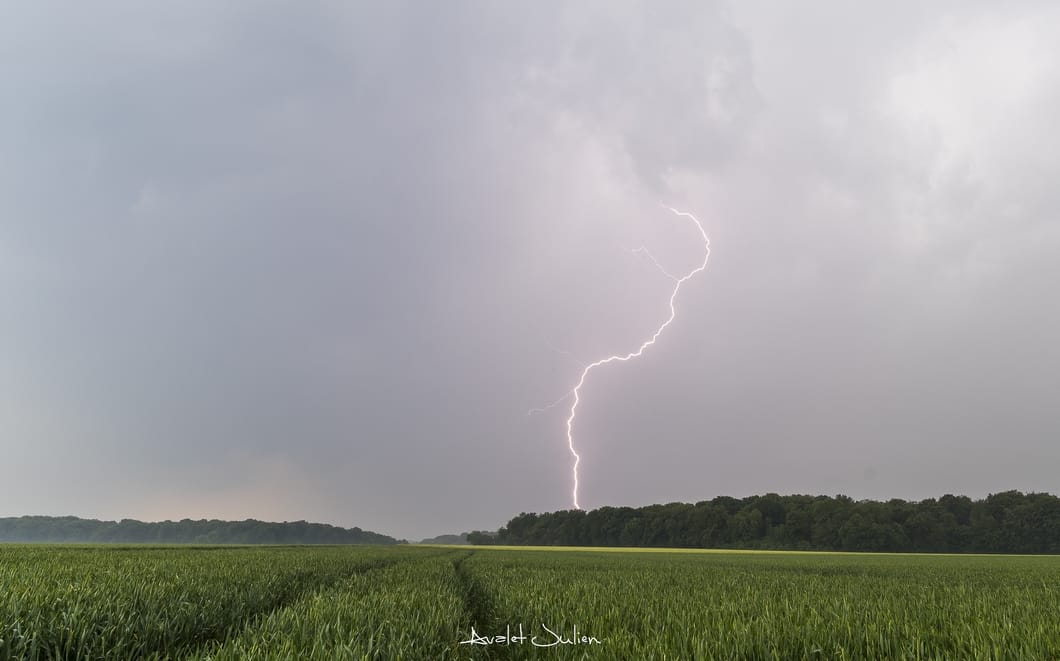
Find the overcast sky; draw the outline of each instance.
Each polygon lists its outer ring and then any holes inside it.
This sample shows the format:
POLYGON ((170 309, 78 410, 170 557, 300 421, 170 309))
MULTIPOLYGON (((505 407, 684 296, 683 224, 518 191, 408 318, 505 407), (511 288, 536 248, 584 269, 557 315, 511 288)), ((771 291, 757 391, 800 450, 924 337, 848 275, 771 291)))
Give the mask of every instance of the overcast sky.
POLYGON ((638 346, 666 317, 671 283, 635 248, 644 246, 672 273, 686 273, 701 261, 703 245, 691 224, 660 208, 660 201, 698 215, 711 238, 710 262, 678 295, 676 320, 640 359, 594 370, 583 390, 576 427, 583 508, 780 492, 916 499, 952 492, 978 497, 1006 489, 1059 492, 1060 453, 1060 186, 1060 8, 1054 2, 599 2, 162 3, 6 3, 0 14, 0 513, 147 519, 209 518, 323 521, 411 538, 501 525, 516 513, 570 508, 571 475, 563 406, 527 416, 570 390, 585 363, 638 346))

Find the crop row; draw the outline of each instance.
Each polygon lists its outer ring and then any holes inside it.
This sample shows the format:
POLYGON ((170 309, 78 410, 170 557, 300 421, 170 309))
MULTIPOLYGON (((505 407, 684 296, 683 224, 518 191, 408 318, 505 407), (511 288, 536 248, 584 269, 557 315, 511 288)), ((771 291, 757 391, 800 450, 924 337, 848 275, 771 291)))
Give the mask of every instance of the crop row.
POLYGON ((486 622, 476 622, 478 634, 502 634, 520 624, 542 644, 559 643, 546 649, 524 641, 493 650, 505 658, 742 659, 1060 659, 1060 562, 1055 558, 949 557, 814 554, 741 555, 556 553, 545 551, 483 551, 463 563, 470 581, 488 603, 486 622), (602 642, 585 641, 581 636, 592 636, 602 642))
POLYGON ((914 659, 1060 659, 1060 558, 811 554, 663 553, 390 547, 125 548, 0 547, 0 659, 192 658, 201 661, 245 659, 914 659))
POLYGON ((408 549, 366 549, 332 548, 311 550, 295 548, 210 548, 0 546, 0 659, 70 659, 177 658, 210 641, 224 639, 229 631, 306 594, 357 574, 397 562, 412 551, 408 549))
POLYGON ((252 659, 354 659, 403 660, 468 658, 476 651, 461 649, 458 640, 470 627, 465 588, 453 567, 466 553, 451 552, 443 555, 422 557, 354 576, 327 590, 319 591, 272 613, 266 618, 247 627, 243 632, 224 643, 202 649, 194 658, 213 661, 252 659))

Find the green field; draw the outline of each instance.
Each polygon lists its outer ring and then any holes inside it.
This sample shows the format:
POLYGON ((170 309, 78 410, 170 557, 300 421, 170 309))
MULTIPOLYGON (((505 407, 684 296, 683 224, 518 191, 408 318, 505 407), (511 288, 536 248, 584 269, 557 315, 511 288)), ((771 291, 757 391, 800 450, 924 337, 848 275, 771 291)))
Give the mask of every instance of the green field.
POLYGON ((437 547, 138 547, 0 545, 0 659, 272 658, 277 659, 1038 659, 1060 659, 1060 557, 891 555, 811 553, 437 547), (508 644, 491 637, 512 634, 508 644))

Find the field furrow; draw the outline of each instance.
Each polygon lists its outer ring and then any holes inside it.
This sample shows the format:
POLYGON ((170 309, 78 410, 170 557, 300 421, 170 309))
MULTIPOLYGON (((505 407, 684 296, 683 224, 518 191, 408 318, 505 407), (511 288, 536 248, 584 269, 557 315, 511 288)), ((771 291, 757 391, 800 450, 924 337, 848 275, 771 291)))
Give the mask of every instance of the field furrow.
POLYGON ((424 556, 354 576, 329 589, 318 591, 245 628, 241 633, 223 644, 208 646, 190 658, 215 661, 243 659, 375 659, 382 660, 471 658, 458 645, 458 637, 469 621, 463 586, 455 571, 453 553, 422 552, 424 556))

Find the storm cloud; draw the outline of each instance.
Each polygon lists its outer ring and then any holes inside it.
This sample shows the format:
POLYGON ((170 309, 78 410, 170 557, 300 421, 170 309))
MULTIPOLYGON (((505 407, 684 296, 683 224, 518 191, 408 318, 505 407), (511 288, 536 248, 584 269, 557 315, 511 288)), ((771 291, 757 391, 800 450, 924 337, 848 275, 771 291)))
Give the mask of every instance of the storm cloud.
POLYGON ((920 498, 950 492, 978 496, 1011 488, 1056 492, 1060 246, 1060 139, 1052 128, 1060 102, 1059 10, 1050 3, 815 4, 690 2, 495 3, 185 3, 163 6, 109 2, 11 4, 0 10, 0 429, 5 467, 0 514, 72 514, 97 517, 310 519, 412 537, 500 525, 515 513, 570 507, 570 466, 561 408, 527 416, 571 389, 584 363, 635 347, 666 318, 670 282, 630 249, 645 246, 672 272, 695 267, 702 247, 693 231, 659 206, 660 201, 697 214, 711 236, 710 266, 681 290, 676 321, 640 360, 592 372, 577 418, 584 508, 761 493, 844 493, 855 498, 920 498))

